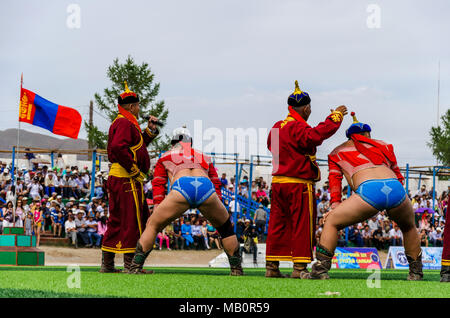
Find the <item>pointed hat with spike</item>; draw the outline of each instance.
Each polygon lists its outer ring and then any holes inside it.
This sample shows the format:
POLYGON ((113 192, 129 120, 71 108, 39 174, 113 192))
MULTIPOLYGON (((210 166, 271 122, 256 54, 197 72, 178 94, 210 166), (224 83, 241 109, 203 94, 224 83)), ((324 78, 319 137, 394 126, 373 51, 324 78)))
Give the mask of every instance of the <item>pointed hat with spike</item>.
POLYGON ((135 103, 139 102, 139 96, 134 92, 129 90, 128 86, 127 81, 124 81, 125 91, 119 95, 118 100, 119 105, 122 105, 126 104, 135 103))
POLYGON ((351 126, 346 130, 346 134, 347 138, 350 138, 352 134, 366 132, 371 132, 371 128, 368 124, 360 123, 357 119, 355 113, 356 112, 351 112, 351 116, 353 117, 353 122, 351 126))
POLYGON ((288 97, 288 105, 295 107, 297 107, 307 105, 311 102, 311 98, 310 98, 308 93, 302 91, 299 87, 298 81, 296 79, 295 84, 295 89, 293 93, 288 97))

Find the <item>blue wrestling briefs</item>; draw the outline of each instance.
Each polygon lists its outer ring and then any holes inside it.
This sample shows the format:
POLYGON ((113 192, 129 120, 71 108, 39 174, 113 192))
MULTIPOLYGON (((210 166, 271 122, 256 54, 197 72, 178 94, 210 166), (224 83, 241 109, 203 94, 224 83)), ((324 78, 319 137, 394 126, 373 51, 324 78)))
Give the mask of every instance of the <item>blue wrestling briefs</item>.
POLYGON ((215 188, 213 184, 209 178, 205 177, 183 176, 176 180, 171 188, 172 190, 176 190, 181 193, 190 205, 191 208, 196 208, 202 204, 206 200, 215 192, 215 188))
POLYGON ((374 179, 365 181, 361 183, 355 192, 365 201, 375 208, 379 211, 388 210, 394 208, 398 206, 405 200, 406 196, 406 192, 401 183, 397 179, 392 178, 388 179, 374 179))

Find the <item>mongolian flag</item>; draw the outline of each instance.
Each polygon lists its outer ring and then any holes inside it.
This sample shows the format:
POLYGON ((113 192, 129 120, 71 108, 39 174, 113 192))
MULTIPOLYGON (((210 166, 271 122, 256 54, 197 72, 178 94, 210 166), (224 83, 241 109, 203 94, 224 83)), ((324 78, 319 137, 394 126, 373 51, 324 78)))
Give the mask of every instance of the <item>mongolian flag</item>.
POLYGON ((80 129, 82 121, 82 118, 79 112, 75 109, 53 103, 26 89, 22 88, 21 90, 20 103, 19 121, 24 122, 47 129, 48 130, 55 134, 77 139, 80 129))

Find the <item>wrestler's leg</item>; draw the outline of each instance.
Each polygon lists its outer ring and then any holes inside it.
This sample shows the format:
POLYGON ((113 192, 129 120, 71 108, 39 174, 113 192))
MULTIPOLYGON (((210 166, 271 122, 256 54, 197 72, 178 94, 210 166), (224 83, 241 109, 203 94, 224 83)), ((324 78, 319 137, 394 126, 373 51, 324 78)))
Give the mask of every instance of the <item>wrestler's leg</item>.
POLYGON ((133 259, 127 271, 125 272, 132 274, 153 273, 153 271, 146 272, 143 268, 144 264, 154 245, 157 235, 164 227, 184 213, 189 207, 189 205, 184 197, 176 190, 170 192, 162 202, 157 207, 147 221, 146 227, 137 244, 133 259))
MULTIPOLYGON (((223 225, 228 219, 229 215, 225 207, 214 192, 205 202, 203 202, 199 208, 200 212, 207 218, 216 229, 223 225)), ((225 251, 231 256, 239 246, 239 244, 235 235, 222 238, 222 244, 225 251)))
POLYGON ((338 239, 338 231, 348 226, 367 219, 376 214, 379 211, 367 203, 358 195, 354 194, 342 203, 335 209, 327 215, 322 233, 320 238, 320 242, 316 247, 316 256, 317 262, 313 264, 311 272, 301 278, 320 279, 329 279, 328 273, 332 264, 332 260, 338 239))
POLYGON ((185 211, 189 209, 189 205, 183 195, 177 191, 171 191, 161 203, 157 207, 153 213, 149 218, 147 222, 146 227, 139 240, 142 247, 143 251, 148 251, 153 247, 157 235, 163 228, 169 224, 174 220, 182 215, 185 211))
POLYGON ((420 242, 420 238, 417 230, 415 225, 414 214, 412 206, 408 196, 399 206, 387 211, 389 218, 398 224, 403 234, 403 238, 405 251, 406 254, 415 257, 419 255, 421 251, 420 242))
POLYGON ((234 230, 230 221, 230 217, 225 207, 222 203, 217 195, 214 192, 208 199, 199 206, 200 211, 211 223, 218 231, 222 237, 222 245, 230 263, 231 275, 235 276, 239 276, 243 275, 242 265, 242 258, 240 250, 240 245, 234 232, 234 230))
POLYGON ((422 265, 422 259, 420 242, 420 238, 415 223, 412 205, 408 197, 398 206, 387 211, 390 218, 391 219, 398 224, 403 234, 403 241, 406 255, 409 265, 409 273, 408 280, 421 280, 423 276, 422 265))
POLYGON ((363 200, 359 195, 353 194, 350 198, 342 202, 336 209, 332 210, 326 218, 320 239, 320 245, 333 253, 337 245, 338 235, 338 231, 346 227, 368 219, 379 212, 376 209, 363 200))

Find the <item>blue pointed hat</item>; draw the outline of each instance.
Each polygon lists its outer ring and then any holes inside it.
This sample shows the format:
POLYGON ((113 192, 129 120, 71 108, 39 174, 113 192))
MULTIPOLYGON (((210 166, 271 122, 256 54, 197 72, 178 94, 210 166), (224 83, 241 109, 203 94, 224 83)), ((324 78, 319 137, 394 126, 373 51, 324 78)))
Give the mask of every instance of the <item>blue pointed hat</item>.
POLYGON ((298 81, 296 79, 295 84, 295 89, 293 93, 288 97, 288 105, 295 107, 303 106, 308 104, 312 101, 308 93, 304 92, 301 91, 299 87, 298 81))
POLYGON ((346 134, 347 138, 350 138, 352 134, 366 132, 371 132, 371 127, 367 124, 361 123, 356 119, 355 112, 351 112, 351 116, 353 117, 353 124, 346 130, 346 134))

